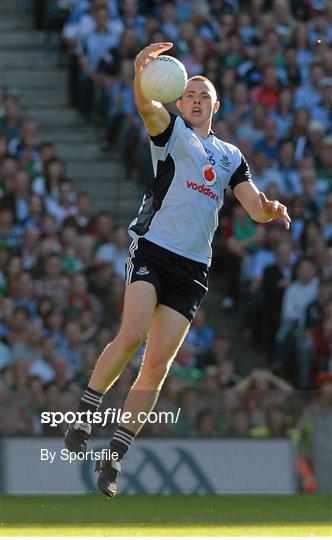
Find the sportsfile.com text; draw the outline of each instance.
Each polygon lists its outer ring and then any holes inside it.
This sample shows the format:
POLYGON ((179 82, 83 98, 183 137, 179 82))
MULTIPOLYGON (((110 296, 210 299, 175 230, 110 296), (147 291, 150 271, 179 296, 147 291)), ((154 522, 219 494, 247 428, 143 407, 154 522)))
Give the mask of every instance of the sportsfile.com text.
POLYGON ((41 413, 41 424, 48 424, 52 427, 56 427, 64 422, 68 424, 89 422, 91 424, 99 424, 103 427, 110 423, 143 423, 148 422, 153 424, 162 423, 177 424, 180 414, 182 408, 178 408, 176 412, 169 411, 149 412, 141 411, 137 414, 137 418, 133 419, 131 411, 124 412, 120 409, 114 408, 107 408, 104 412, 96 411, 75 412, 71 411, 64 413, 57 411, 53 412, 45 411, 41 413))

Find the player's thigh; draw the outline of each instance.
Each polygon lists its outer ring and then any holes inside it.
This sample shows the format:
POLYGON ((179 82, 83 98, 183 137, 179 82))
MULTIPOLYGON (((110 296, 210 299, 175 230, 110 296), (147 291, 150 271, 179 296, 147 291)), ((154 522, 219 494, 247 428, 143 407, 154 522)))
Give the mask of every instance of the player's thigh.
POLYGON ((125 339, 135 345, 135 341, 139 345, 144 341, 149 331, 153 318, 157 303, 157 297, 155 288, 151 283, 143 281, 137 281, 128 285, 125 290, 124 304, 121 327, 119 331, 118 338, 125 339))
POLYGON ((181 345, 190 327, 190 323, 187 318, 175 310, 165 305, 159 304, 154 313, 151 326, 149 331, 144 360, 144 364, 157 365, 167 365, 174 356, 181 345))

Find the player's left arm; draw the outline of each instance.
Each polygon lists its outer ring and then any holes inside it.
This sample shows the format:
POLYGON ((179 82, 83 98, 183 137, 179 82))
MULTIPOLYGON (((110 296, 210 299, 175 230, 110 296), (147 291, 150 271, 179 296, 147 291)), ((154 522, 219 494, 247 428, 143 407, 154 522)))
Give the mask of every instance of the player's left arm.
POLYGON ((165 132, 171 122, 171 118, 166 108, 160 103, 146 97, 142 91, 141 86, 141 75, 144 68, 148 63, 154 60, 162 53, 170 49, 174 45, 170 42, 163 43, 153 43, 144 48, 136 57, 135 66, 134 89, 134 96, 137 109, 144 123, 147 133, 151 136, 156 136, 165 132))
POLYGON ((289 229, 291 221, 287 211, 287 207, 277 200, 268 200, 263 192, 260 192, 252 181, 244 181, 239 183, 234 187, 233 192, 238 200, 253 220, 260 223, 265 223, 274 220, 283 220, 286 228, 289 229))

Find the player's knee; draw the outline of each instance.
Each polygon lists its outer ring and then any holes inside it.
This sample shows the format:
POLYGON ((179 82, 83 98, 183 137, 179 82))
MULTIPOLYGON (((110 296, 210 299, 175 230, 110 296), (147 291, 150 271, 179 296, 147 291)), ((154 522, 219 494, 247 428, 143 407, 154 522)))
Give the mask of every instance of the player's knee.
POLYGON ((146 338, 146 333, 140 329, 133 329, 128 330, 124 331, 120 331, 119 335, 118 335, 117 339, 120 345, 124 352, 128 352, 133 353, 137 351, 144 342, 146 338))
POLYGON ((167 358, 156 355, 154 359, 144 364, 143 372, 144 371, 143 375, 145 379, 150 382, 152 387, 156 387, 160 385, 166 377, 169 367, 169 362, 167 358))

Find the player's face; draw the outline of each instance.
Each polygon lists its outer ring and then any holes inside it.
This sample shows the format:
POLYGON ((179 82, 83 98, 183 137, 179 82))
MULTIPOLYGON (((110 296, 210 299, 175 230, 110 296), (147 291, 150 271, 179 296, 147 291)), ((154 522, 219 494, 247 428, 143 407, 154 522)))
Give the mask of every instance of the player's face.
POLYGON ((218 111, 219 105, 212 87, 207 83, 203 81, 189 81, 181 98, 177 101, 177 105, 184 119, 189 122, 191 126, 198 127, 210 122, 213 114, 218 111))

